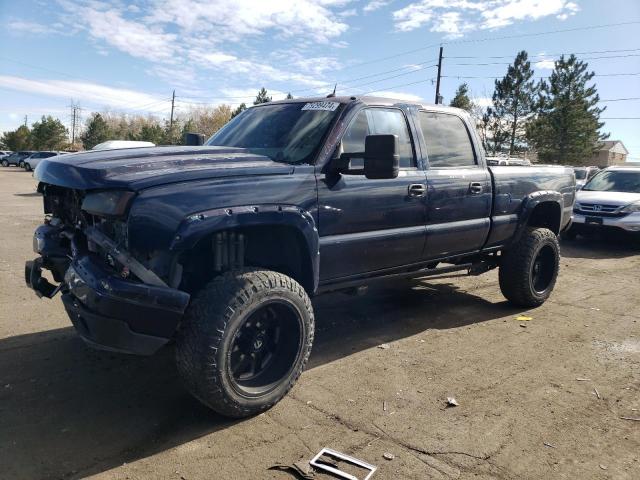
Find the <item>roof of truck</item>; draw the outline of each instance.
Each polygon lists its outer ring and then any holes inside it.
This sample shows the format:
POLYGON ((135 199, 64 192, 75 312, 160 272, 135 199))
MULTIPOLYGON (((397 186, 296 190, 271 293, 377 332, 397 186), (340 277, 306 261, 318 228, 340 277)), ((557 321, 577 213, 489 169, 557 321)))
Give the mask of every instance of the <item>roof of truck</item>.
POLYGON ((354 95, 352 96, 324 96, 302 97, 291 99, 287 99, 269 102, 266 104, 259 104, 258 106, 276 103, 276 104, 287 103, 300 103, 323 102, 335 102, 345 104, 360 101, 368 105, 376 105, 389 106, 401 104, 404 105, 414 105, 420 107, 427 107, 431 109, 454 110, 460 112, 466 111, 453 107, 445 106, 446 105, 414 101, 403 99, 391 98, 365 95, 363 96, 354 95))

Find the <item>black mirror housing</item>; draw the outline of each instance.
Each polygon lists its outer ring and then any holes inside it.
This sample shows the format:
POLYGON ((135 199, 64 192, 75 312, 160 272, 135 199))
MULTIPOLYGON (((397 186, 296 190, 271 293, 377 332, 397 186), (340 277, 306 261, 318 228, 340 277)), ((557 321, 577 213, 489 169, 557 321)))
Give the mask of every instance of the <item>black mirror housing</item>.
POLYGON ((370 179, 385 179, 398 178, 399 169, 398 136, 389 134, 379 135, 368 135, 365 139, 364 170, 364 175, 370 179))
POLYGON ((199 133, 193 133, 189 132, 184 134, 184 144, 188 146, 200 146, 204 145, 204 135, 199 133))

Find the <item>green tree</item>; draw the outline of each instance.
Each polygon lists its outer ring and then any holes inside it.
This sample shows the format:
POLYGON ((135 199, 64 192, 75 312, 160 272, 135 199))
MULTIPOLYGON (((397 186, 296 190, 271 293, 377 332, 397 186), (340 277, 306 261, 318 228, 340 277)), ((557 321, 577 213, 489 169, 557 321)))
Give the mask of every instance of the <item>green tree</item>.
POLYGON ((286 99, 294 99, 293 95, 289 92, 286 97, 286 99))
POLYGON ((588 85, 594 76, 594 72, 588 72, 588 63, 578 60, 574 54, 566 58, 562 55, 557 62, 548 82, 543 80, 539 84, 539 95, 537 105, 537 116, 527 127, 527 138, 537 151, 540 159, 548 163, 579 164, 590 158, 601 142, 610 135, 599 132, 603 125, 600 121, 600 115, 605 109, 597 106, 599 99, 595 85, 588 85))
POLYGON ((98 144, 106 141, 110 139, 110 131, 107 123, 99 113, 94 113, 91 118, 87 122, 87 128, 81 138, 84 148, 88 150, 98 144))
POLYGON ((233 118, 241 113, 245 110, 247 109, 247 107, 245 103, 243 101, 237 108, 232 111, 230 119, 231 118, 233 118))
POLYGON ((31 133, 28 127, 24 125, 22 125, 15 130, 3 133, 0 141, 4 146, 6 148, 13 151, 27 150, 31 148, 31 133))
POLYGON ((135 140, 142 141, 146 141, 151 142, 157 145, 163 143, 164 135, 164 129, 157 123, 153 122, 150 122, 143 124, 138 135, 136 135, 135 140))
POLYGON ((61 150, 68 142, 68 130, 59 120, 49 116, 42 116, 41 120, 33 124, 31 132, 31 140, 32 148, 39 150, 61 150))
POLYGON ((258 105, 263 103, 267 103, 272 101, 272 97, 267 95, 268 94, 267 90, 263 87, 258 93, 253 103, 254 105, 258 105))
POLYGON ((492 99, 493 106, 488 109, 488 113, 492 118, 491 127, 494 145, 494 151, 504 151, 508 145, 509 155, 526 149, 525 126, 533 111, 536 93, 536 86, 532 78, 534 74, 526 51, 522 51, 517 54, 513 64, 508 67, 507 74, 500 80, 495 80, 495 89, 492 99))
POLYGON ((467 83, 462 83, 456 91, 454 98, 450 101, 450 106, 458 108, 465 110, 470 113, 472 112, 474 107, 473 103, 468 95, 469 91, 467 83))

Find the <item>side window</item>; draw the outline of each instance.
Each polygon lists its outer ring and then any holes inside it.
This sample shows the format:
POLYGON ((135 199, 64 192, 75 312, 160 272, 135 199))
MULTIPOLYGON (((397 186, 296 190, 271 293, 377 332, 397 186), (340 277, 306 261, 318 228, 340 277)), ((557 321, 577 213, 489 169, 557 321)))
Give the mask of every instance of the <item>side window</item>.
MULTIPOLYGON (((364 152, 365 146, 365 136, 373 134, 393 134, 398 136, 398 144, 401 168, 410 168, 416 166, 415 158, 407 123, 404 114, 398 109, 368 108, 359 112, 357 116, 347 130, 342 140, 344 153, 364 152)), ((363 159, 352 159, 350 168, 363 168, 363 159)))
POLYGON ((462 120, 455 115, 440 113, 419 111, 420 125, 427 147, 428 159, 430 167, 448 167, 475 166, 477 163, 469 134, 462 120))

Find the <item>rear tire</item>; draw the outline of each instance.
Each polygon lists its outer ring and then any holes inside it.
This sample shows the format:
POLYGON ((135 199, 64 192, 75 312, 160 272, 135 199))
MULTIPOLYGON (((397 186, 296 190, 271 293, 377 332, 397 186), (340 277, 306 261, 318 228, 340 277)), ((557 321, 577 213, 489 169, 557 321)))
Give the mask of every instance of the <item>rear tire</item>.
POLYGON ((527 228, 520 238, 515 244, 502 254, 499 271, 499 281, 501 290, 504 296, 513 304, 526 307, 536 307, 544 303, 550 295, 555 285, 559 270, 560 250, 557 237, 551 230, 544 228, 527 228))
POLYGON ((176 339, 176 358, 178 370, 188 390, 205 405, 225 416, 237 418, 250 416, 269 409, 287 393, 301 374, 310 354, 314 335, 314 317, 311 302, 303 287, 290 277, 276 272, 257 269, 245 269, 229 272, 217 277, 204 287, 191 301, 176 339))
POLYGON ((2 166, 4 167, 8 167, 9 165, 8 161, 4 160, 2 162, 2 166))
POLYGON ((25 163, 24 166, 25 171, 29 172, 30 170, 31 172, 31 167, 29 163, 25 163))
POLYGON ((18 165, 18 167, 23 168, 24 168, 24 164, 25 166, 24 162, 20 161, 18 165))

